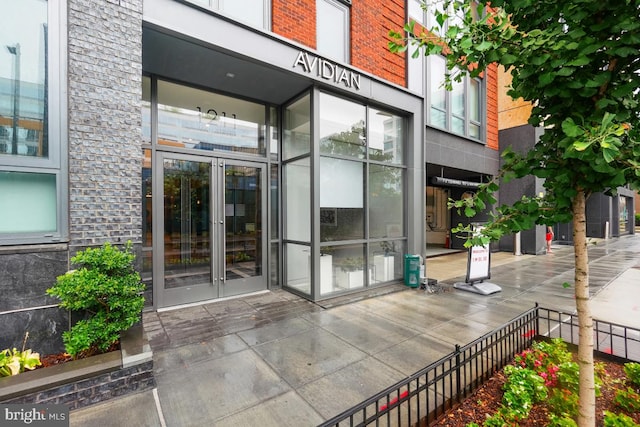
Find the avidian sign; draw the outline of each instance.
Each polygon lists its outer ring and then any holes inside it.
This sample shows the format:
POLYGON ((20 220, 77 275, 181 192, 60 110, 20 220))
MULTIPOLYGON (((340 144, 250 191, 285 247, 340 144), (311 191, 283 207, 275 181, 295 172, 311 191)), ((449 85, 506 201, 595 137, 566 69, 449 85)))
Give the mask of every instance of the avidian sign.
POLYGON ((304 51, 300 51, 293 65, 293 68, 300 67, 305 73, 314 74, 323 79, 328 80, 336 84, 342 84, 348 88, 352 88, 358 90, 360 89, 360 75, 342 67, 325 59, 311 55, 304 51))

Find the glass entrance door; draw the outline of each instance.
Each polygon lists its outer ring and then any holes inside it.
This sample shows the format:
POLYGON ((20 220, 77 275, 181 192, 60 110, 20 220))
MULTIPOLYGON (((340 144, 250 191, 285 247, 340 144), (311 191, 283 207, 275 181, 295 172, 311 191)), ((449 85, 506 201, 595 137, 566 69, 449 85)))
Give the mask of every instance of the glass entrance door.
POLYGON ((224 254, 221 271, 222 275, 219 279, 223 284, 221 296, 229 296, 266 289, 266 279, 262 268, 266 263, 264 247, 264 241, 263 224, 267 223, 263 216, 265 201, 264 195, 265 169, 263 165, 257 165, 249 163, 219 162, 219 170, 222 175, 223 181, 221 192, 223 193, 224 237, 218 240, 224 245, 220 252, 224 254))
POLYGON ((157 170, 162 174, 158 181, 159 199, 161 206, 157 207, 158 227, 162 227, 162 231, 155 235, 162 236, 155 244, 155 264, 160 270, 155 277, 162 277, 162 286, 158 294, 160 307, 201 301, 266 289, 266 279, 263 273, 265 260, 262 224, 264 224, 264 190, 263 186, 265 170, 264 165, 217 159, 204 159, 192 156, 181 156, 159 153, 157 170))

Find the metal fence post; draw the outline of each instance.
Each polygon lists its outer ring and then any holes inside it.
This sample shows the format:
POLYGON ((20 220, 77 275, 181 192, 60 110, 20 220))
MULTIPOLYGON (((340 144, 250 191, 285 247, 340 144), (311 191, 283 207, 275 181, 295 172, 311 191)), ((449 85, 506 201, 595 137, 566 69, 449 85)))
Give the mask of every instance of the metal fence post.
POLYGON ((460 345, 456 344, 455 347, 456 372, 456 389, 457 401, 461 403, 461 382, 460 373, 461 369, 460 362, 460 345))

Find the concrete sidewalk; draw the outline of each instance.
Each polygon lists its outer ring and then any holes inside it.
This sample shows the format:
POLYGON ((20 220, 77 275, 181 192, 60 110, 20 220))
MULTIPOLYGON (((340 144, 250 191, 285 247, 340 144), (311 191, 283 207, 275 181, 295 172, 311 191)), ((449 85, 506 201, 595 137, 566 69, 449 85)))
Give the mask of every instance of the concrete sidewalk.
MULTIPOLYGON (((450 285, 465 278, 466 270, 466 253, 427 259, 427 276, 440 279, 444 292, 430 293, 417 289, 400 287, 401 291, 323 308, 281 290, 179 310, 144 313, 144 327, 153 349, 157 389, 71 412, 71 426, 315 426, 451 352, 456 344, 464 344, 501 325, 535 304, 554 309, 574 311, 573 290, 562 287, 563 282, 573 283, 573 247, 559 246, 549 255, 515 257, 509 254, 493 254, 491 282, 502 286, 502 292, 486 296, 456 290, 450 285)), ((593 297, 594 318, 638 327, 640 236, 626 236, 599 242, 590 248, 590 287, 593 297)))
POLYGON ((594 318, 605 320, 609 322, 640 329, 640 266, 626 270, 617 277, 608 285, 592 298, 592 314, 594 318))

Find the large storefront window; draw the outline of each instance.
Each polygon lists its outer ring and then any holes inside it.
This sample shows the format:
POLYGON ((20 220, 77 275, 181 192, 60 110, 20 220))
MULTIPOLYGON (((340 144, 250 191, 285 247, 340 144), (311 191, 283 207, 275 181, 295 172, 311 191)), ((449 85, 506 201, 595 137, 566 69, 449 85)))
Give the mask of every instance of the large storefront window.
POLYGON ((303 155, 308 155, 310 152, 311 131, 310 102, 310 96, 307 95, 287 106, 283 114, 283 129, 284 133, 283 146, 283 160, 292 158, 303 155))
POLYGON ((368 121, 367 144, 369 156, 370 160, 399 165, 404 164, 404 118, 395 115, 385 111, 373 108, 369 108, 368 121))
POLYGON ((311 231, 310 220, 311 216, 310 201, 311 199, 310 194, 311 188, 310 159, 307 157, 286 164, 283 169, 284 187, 287 191, 284 199, 286 216, 285 239, 310 243, 311 239, 311 231))
POLYGON ((320 153, 323 155, 333 155, 351 157, 362 159, 365 155, 365 118, 366 110, 364 106, 353 103, 331 96, 325 94, 321 94, 320 99, 320 153))
MULTIPOLYGON (((318 117, 317 141, 313 146, 312 153, 284 164, 285 240, 298 240, 285 245, 287 263, 296 261, 298 268, 287 265, 287 287, 311 294, 316 299, 402 278, 402 255, 406 247, 405 214, 405 119, 393 113, 322 92, 314 92, 318 97, 318 115, 308 114, 318 117), (301 208, 315 197, 317 210, 309 211, 301 208), (311 159, 318 159, 318 163, 312 168, 311 159), (317 180, 311 180, 315 169, 317 180), (311 224, 318 224, 318 229, 312 229, 311 224), (304 174, 295 170, 304 167, 304 174)), ((285 151, 288 144, 285 136, 285 151)))
POLYGON ((401 278, 401 254, 405 243, 404 208, 404 118, 388 112, 370 107, 320 92, 320 124, 319 128, 320 162, 319 184, 320 202, 320 295, 330 294, 359 288, 401 278))
POLYGON ((66 107, 62 104, 49 106, 57 101, 61 103, 59 53, 61 49, 58 37, 62 5, 56 0, 8 0, 3 8, 3 23, 0 27, 0 195, 0 203, 3 207, 0 213, 0 244, 48 242, 60 240, 66 232, 64 204, 58 203, 62 193, 60 120, 66 107))
POLYGON ((320 157, 320 235, 323 242, 332 241, 362 239, 364 235, 364 163, 327 157, 320 157))
POLYGON ((283 146, 282 153, 283 157, 282 174, 284 259, 286 280, 286 286, 296 290, 311 297, 311 263, 312 259, 311 244, 311 179, 311 94, 306 94, 285 107, 283 111, 283 146))
POLYGON ((394 167, 372 164, 369 168, 369 223, 370 237, 375 238, 397 238, 403 236, 404 224, 404 211, 403 207, 404 197, 404 169, 394 167))

